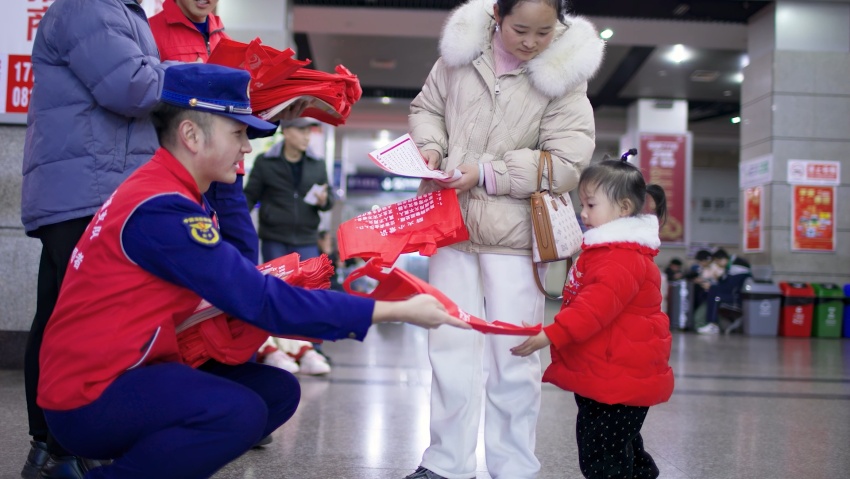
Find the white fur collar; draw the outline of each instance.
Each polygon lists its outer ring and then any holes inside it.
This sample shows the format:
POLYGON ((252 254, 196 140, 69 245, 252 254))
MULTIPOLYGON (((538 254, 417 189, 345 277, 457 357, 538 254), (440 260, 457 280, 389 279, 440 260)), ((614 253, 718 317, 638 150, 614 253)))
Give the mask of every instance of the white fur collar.
MULTIPOLYGON (((545 51, 527 63, 530 80, 536 89, 550 98, 558 98, 585 82, 595 74, 602 61, 605 44, 599 37, 594 26, 585 18, 574 16, 566 16, 567 28, 560 24, 555 39, 545 51)), ((456 67, 468 64, 478 57, 487 47, 495 21, 493 17, 493 0, 470 0, 452 12, 444 28, 440 43, 440 53, 444 62, 450 66, 456 67)))
POLYGON ((587 246, 615 243, 635 243, 657 250, 660 246, 658 218, 654 215, 648 214, 634 217, 621 218, 589 230, 585 233, 583 243, 587 246))

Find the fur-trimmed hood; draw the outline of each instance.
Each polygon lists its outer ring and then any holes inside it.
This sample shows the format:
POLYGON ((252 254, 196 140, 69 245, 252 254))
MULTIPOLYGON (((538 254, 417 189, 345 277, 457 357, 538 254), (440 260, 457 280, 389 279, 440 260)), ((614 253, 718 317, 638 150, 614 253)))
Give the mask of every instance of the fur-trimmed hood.
MULTIPOLYGON (((600 39, 594 26, 586 19, 576 16, 566 16, 566 26, 558 24, 555 38, 547 49, 526 64, 531 82, 538 91, 551 98, 556 98, 564 95, 592 77, 600 66, 603 57, 605 42, 600 39)), ((471 0, 453 11, 444 27, 439 46, 441 56, 446 64, 455 67, 469 64, 488 48, 495 23, 493 16, 493 0, 471 0)))
POLYGON ((654 215, 648 214, 634 217, 628 217, 615 220, 587 231, 584 236, 583 247, 591 247, 614 243, 633 243, 657 251, 660 245, 658 218, 654 215))

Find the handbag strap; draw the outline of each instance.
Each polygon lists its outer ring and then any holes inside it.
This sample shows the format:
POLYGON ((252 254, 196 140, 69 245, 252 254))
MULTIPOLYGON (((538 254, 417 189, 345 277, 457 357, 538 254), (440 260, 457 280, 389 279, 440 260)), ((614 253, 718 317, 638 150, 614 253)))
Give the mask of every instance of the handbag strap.
POLYGON ((538 164, 537 181, 538 186, 537 191, 542 191, 542 184, 543 174, 544 168, 548 167, 550 186, 551 190, 552 167, 551 160, 551 153, 545 150, 540 150, 540 159, 538 164))
MULTIPOLYGON (((539 275, 538 264, 532 261, 532 265, 536 284, 539 290, 547 299, 559 301, 563 299, 563 295, 556 296, 552 296, 547 292, 543 286, 539 275)), ((567 266, 564 284, 565 286, 569 275, 569 271, 572 266, 573 261, 572 258, 566 258, 567 266)))

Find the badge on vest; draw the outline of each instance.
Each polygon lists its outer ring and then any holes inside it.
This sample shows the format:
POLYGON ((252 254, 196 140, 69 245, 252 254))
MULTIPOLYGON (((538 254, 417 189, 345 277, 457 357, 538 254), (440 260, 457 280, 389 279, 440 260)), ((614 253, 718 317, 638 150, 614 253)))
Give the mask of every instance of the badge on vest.
POLYGON ((220 235, 218 231, 213 225, 212 218, 200 216, 192 216, 184 219, 182 223, 186 226, 193 241, 205 246, 216 246, 220 241, 220 235))

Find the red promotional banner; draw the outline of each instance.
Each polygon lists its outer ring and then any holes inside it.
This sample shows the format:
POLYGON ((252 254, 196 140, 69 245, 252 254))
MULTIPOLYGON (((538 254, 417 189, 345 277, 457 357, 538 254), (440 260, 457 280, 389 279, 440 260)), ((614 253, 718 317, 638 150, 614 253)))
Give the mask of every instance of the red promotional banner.
POLYGON ((656 184, 662 187, 665 191, 667 199, 667 220, 660 232, 660 238, 663 242, 672 243, 685 243, 686 207, 688 201, 686 188, 689 139, 688 134, 641 134, 638 158, 645 179, 648 184, 656 184))
POLYGON ((396 268, 392 268, 385 272, 380 258, 373 258, 363 266, 351 272, 344 282, 343 287, 348 293, 358 296, 387 301, 399 301, 407 299, 417 294, 430 294, 443 304, 447 313, 454 317, 466 322, 474 329, 483 333, 510 335, 532 336, 538 334, 542 329, 542 325, 530 326, 520 326, 496 320, 489 322, 465 312, 439 290, 424 281, 405 271, 396 268), (371 293, 361 293, 353 290, 350 285, 354 280, 364 276, 375 279, 379 283, 371 293))
POLYGON ((761 185, 755 187, 747 188, 744 192, 744 245, 744 252, 757 252, 763 250, 763 222, 764 189, 761 185))
POLYGON ((836 204, 835 197, 836 189, 832 186, 792 185, 792 217, 791 226, 792 238, 791 251, 835 251, 835 210, 836 204))

